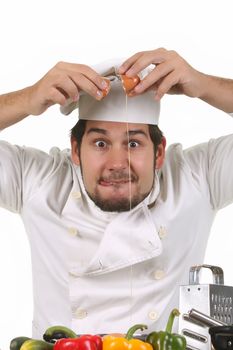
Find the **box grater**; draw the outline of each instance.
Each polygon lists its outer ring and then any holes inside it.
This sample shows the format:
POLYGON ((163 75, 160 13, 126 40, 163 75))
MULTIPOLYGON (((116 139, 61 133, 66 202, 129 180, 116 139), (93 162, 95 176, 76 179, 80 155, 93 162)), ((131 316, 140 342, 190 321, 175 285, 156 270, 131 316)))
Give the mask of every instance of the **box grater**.
POLYGON ((233 324, 233 287, 224 285, 224 280, 223 271, 219 266, 205 265, 197 265, 191 267, 189 273, 189 285, 184 286, 180 286, 180 292, 179 309, 181 314, 179 318, 179 333, 185 335, 187 342, 187 349, 194 350, 198 349, 203 350, 211 350, 211 340, 208 331, 209 328, 200 322, 194 320, 190 317, 189 312, 191 309, 195 309, 208 316, 216 320, 218 320, 226 324, 233 324), (200 271, 204 268, 210 269, 212 271, 213 279, 213 284, 199 284, 200 271))

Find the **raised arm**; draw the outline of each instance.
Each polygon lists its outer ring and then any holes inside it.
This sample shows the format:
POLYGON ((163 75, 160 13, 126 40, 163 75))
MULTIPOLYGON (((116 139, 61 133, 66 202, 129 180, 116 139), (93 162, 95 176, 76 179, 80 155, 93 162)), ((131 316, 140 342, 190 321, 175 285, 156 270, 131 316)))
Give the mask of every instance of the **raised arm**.
POLYGON ((102 77, 98 75, 95 71, 86 65, 69 63, 63 62, 59 62, 41 79, 33 85, 24 89, 6 94, 0 96, 0 130, 1 130, 20 121, 30 115, 40 115, 49 107, 55 104, 64 105, 67 99, 70 98, 75 101, 79 99, 79 91, 83 90, 99 100, 103 97, 103 90, 108 89, 108 86, 102 77))
POLYGON ((174 51, 169 51, 163 48, 155 49, 155 50, 139 52, 132 56, 123 63, 119 70, 119 74, 125 74, 129 76, 133 76, 152 64, 154 67, 151 71, 135 88, 131 93, 132 96, 143 92, 148 89, 155 89, 155 99, 161 99, 166 93, 173 94, 184 94, 190 97, 197 97, 214 106, 226 112, 231 113, 233 112, 233 80, 212 76, 199 72, 188 64, 179 54, 174 51))
POLYGON ((27 117, 29 113, 28 112, 27 102, 29 93, 29 88, 25 88, 25 89, 5 94, 1 95, 0 96, 0 130, 1 130, 20 121, 26 117, 27 117))

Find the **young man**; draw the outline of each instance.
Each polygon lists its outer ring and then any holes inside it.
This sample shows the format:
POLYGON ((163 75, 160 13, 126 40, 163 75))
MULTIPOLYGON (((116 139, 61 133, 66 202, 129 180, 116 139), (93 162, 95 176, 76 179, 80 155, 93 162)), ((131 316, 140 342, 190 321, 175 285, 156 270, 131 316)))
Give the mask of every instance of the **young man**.
POLYGON ((165 152, 166 140, 158 128, 159 100, 165 93, 183 93, 191 97, 198 97, 229 113, 233 111, 233 81, 205 75, 192 68, 176 52, 160 49, 138 53, 130 58, 120 67, 116 66, 108 72, 77 64, 59 63, 33 86, 0 97, 0 128, 4 129, 30 115, 39 115, 54 103, 59 103, 66 114, 78 106, 80 121, 72 130, 71 141, 71 152, 54 149, 48 154, 41 151, 0 142, 0 206, 21 215, 31 244, 34 292, 34 304, 33 337, 40 337, 48 326, 56 324, 66 325, 78 333, 99 333, 124 332, 134 323, 147 323, 150 330, 162 328, 172 307, 178 305, 177 293, 179 284, 186 284, 190 266, 202 263, 209 233, 215 215, 218 210, 233 201, 233 179, 231 175, 233 160, 233 136, 226 136, 186 150, 179 145, 172 146, 165 152), (146 76, 131 92, 126 113, 125 106, 125 95, 117 73, 133 76, 146 69, 146 76), (111 82, 111 90, 104 79, 101 75, 107 76, 111 82), (152 69, 147 68, 152 64, 157 65, 152 69))

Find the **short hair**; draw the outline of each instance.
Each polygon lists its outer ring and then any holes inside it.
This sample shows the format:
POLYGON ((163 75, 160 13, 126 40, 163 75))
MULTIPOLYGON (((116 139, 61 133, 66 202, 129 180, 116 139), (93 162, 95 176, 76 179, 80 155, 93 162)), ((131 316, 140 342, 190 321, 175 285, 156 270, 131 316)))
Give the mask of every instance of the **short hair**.
MULTIPOLYGON (((70 134, 72 135, 70 136, 76 139, 79 151, 80 152, 82 140, 84 134, 86 129, 86 124, 87 120, 82 120, 80 119, 74 126, 71 130, 70 134)), ((161 144, 163 136, 163 134, 162 132, 157 125, 154 125, 148 124, 149 126, 149 131, 150 137, 152 141, 154 146, 154 151, 156 155, 157 148, 159 144, 161 144)))

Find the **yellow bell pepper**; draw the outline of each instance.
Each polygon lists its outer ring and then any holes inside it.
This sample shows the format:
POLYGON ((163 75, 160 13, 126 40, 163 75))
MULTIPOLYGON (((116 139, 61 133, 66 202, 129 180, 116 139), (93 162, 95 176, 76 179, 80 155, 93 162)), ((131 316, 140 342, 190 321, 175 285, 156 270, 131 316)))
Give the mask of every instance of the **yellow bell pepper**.
POLYGON ((134 332, 139 329, 143 330, 147 328, 147 325, 137 324, 129 329, 125 337, 117 337, 110 335, 104 337, 103 340, 103 350, 153 350, 153 348, 151 344, 145 342, 138 339, 132 339, 134 332))

